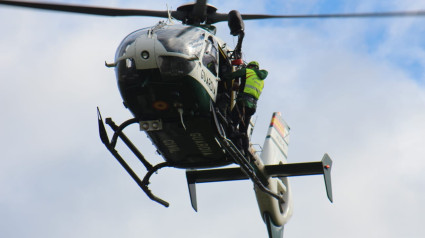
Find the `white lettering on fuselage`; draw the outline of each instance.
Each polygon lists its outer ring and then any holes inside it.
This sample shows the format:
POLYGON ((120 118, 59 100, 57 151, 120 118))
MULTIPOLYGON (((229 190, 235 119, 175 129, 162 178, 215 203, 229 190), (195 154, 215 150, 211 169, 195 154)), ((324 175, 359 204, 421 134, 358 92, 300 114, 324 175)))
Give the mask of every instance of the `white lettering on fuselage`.
POLYGON ((190 135, 193 141, 196 145, 197 147, 204 156, 207 156, 212 155, 212 151, 209 145, 206 143, 204 138, 201 133, 191 133, 190 135))
POLYGON ((203 80, 203 81, 207 86, 207 88, 211 91, 213 95, 216 95, 216 87, 213 80, 215 79, 211 79, 208 75, 208 73, 207 75, 203 69, 201 72, 201 80, 203 80))
POLYGON ((170 153, 172 153, 179 152, 180 150, 180 149, 174 140, 168 139, 170 140, 164 140, 163 142, 165 146, 166 146, 170 153))

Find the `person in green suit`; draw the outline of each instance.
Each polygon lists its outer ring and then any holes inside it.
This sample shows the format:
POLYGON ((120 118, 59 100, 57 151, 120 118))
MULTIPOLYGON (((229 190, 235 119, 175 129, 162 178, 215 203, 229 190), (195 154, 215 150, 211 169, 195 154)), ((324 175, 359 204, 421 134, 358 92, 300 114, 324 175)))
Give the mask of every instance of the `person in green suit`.
POLYGON ((251 61, 246 68, 242 68, 225 76, 228 79, 240 78, 241 82, 238 88, 238 95, 236 100, 236 104, 232 111, 231 117, 232 121, 232 124, 235 129, 238 127, 238 136, 242 141, 238 143, 244 153, 247 153, 249 144, 249 141, 247 133, 248 128, 252 115, 256 113, 257 102, 261 94, 264 87, 264 81, 268 74, 268 73, 265 69, 260 70, 259 63, 256 61, 251 61))

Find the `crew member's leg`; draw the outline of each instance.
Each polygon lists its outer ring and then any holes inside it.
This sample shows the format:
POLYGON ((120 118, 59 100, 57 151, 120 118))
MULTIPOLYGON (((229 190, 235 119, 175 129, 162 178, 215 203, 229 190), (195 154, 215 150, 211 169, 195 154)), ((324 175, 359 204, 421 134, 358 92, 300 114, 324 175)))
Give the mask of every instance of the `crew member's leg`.
POLYGON ((241 134, 242 140, 242 147, 246 154, 248 152, 249 146, 249 142, 248 129, 251 119, 252 115, 256 112, 256 108, 254 108, 244 107, 244 119, 239 125, 239 130, 241 134))

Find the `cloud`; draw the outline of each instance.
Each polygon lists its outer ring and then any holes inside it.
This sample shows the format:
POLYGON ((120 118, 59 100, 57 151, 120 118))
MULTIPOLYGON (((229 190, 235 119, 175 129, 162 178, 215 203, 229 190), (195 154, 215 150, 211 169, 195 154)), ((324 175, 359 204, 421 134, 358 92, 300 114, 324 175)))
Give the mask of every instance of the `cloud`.
MULTIPOLYGON (((0 68, 1 148, 0 185, 0 233, 7 237, 169 237, 265 237, 266 230, 259 215, 251 183, 247 181, 198 185, 199 213, 191 211, 183 170, 166 169, 153 176, 151 187, 153 192, 171 203, 171 207, 166 209, 149 200, 101 144, 97 133, 96 106, 100 106, 104 117, 112 116, 118 124, 132 116, 122 106, 113 70, 104 67, 104 61, 112 61, 115 49, 123 38, 134 29, 155 24, 159 19, 90 17, 14 9, 0 7, 0 68)), ((317 161, 327 151, 334 160, 333 179, 335 203, 330 205, 326 197, 322 177, 292 178, 295 206, 294 215, 286 227, 285 237, 419 237, 424 231, 419 222, 423 220, 424 182, 423 172, 425 101, 423 82, 423 47, 421 19, 415 19, 353 20, 249 22, 244 46, 245 60, 257 59, 270 73, 259 106, 253 142, 262 143, 272 111, 280 111, 291 127, 289 158, 290 162, 317 161)), ((387 6, 378 1, 347 1, 347 9, 411 8, 418 9, 423 6, 420 1, 388 2, 387 6)), ((243 12, 268 11, 266 4, 230 2, 223 3, 211 2, 223 12, 236 8, 243 12)), ((134 128, 128 132, 148 158, 161 161, 148 139, 134 128)), ((165 2, 145 3, 138 1, 125 2, 109 1, 108 6, 165 9, 165 2)), ((226 23, 219 23, 218 35, 230 44, 235 44, 228 31, 226 23)), ((307 10, 333 10, 322 6, 329 1, 309 1, 307 10)), ((284 1, 288 9, 304 10, 300 3, 284 1)), ((177 7, 181 1, 171 1, 170 6, 177 7)), ((103 5, 99 0, 92 5, 103 5)))

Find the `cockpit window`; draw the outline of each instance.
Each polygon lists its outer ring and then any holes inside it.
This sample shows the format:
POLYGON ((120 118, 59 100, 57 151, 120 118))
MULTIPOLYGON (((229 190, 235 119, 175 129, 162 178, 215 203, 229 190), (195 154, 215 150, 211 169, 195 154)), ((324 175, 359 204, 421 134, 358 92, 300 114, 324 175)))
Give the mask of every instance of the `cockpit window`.
POLYGON ((203 46, 204 45, 205 31, 197 27, 189 26, 184 26, 179 25, 175 26, 167 26, 166 28, 160 29, 155 32, 157 34, 157 38, 162 44, 168 52, 173 52, 185 54, 189 56, 195 56, 199 57, 203 46))
POLYGON ((202 59, 202 63, 216 76, 217 76, 217 58, 218 52, 217 47, 212 37, 210 36, 206 42, 206 44, 204 54, 202 59))

